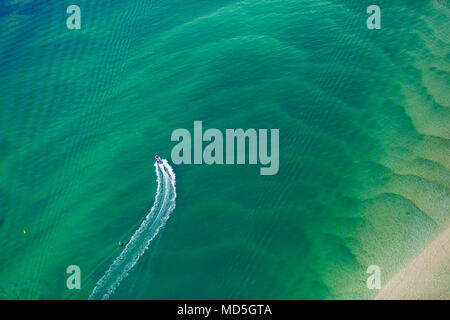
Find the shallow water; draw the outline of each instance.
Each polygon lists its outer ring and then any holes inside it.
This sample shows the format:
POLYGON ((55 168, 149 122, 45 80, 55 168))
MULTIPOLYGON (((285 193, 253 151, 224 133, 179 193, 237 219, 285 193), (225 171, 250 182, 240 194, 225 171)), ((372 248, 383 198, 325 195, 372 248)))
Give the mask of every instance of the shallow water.
POLYGON ((369 298, 376 294, 365 287, 367 265, 379 264, 386 280, 415 256, 449 223, 450 156, 449 68, 449 10, 443 1, 411 1, 396 5, 389 1, 377 1, 382 10, 382 30, 367 30, 365 10, 371 1, 286 1, 135 1, 109 1, 104 6, 90 1, 77 1, 82 11, 82 30, 68 30, 65 25, 67 3, 25 1, 0 3, 0 77, 0 235, 4 242, 0 249, 0 297, 12 299, 86 299, 119 253, 118 240, 127 243, 153 204, 157 186, 153 163, 155 153, 170 160, 172 130, 182 128, 192 129, 194 120, 201 120, 206 128, 278 128, 280 132, 280 170, 276 176, 260 176, 259 165, 172 165, 177 176, 177 208, 143 256, 110 298, 115 299, 278 299, 369 298), (67 266, 76 264, 82 269, 82 290, 72 292, 66 288, 67 266))

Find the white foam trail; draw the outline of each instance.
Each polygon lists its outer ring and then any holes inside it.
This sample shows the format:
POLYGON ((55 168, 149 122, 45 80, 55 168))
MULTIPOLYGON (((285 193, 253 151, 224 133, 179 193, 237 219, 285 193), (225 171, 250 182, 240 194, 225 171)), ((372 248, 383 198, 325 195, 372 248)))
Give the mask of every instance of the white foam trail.
POLYGON ((113 262, 109 268, 97 283, 90 295, 88 299, 108 299, 114 292, 122 280, 127 276, 129 271, 132 269, 161 229, 165 224, 176 205, 175 199, 176 199, 175 175, 171 167, 166 160, 162 160, 162 164, 155 163, 155 168, 158 186, 153 207, 150 210, 143 221, 121 253, 113 262))

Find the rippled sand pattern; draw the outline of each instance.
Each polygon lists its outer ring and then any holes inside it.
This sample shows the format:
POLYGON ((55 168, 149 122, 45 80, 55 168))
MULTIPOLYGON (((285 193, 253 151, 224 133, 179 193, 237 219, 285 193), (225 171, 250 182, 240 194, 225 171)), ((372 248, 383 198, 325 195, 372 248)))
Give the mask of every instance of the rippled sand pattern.
MULTIPOLYGON (((112 1, 105 7, 91 1, 78 1, 82 11, 82 29, 75 31, 65 29, 65 5, 58 2, 10 1, 0 4, 0 22, 4 27, 0 36, 0 176, 0 237, 5 240, 0 249, 0 299, 85 299, 120 252, 117 241, 128 241, 152 205, 156 186, 152 164, 155 153, 167 159, 173 146, 169 136, 178 127, 192 130, 193 120, 202 120, 205 128, 280 128, 280 172, 274 176, 259 176, 259 166, 172 166, 177 176, 177 210, 165 227, 110 299, 218 298, 223 299, 300 299, 373 298, 379 293, 366 287, 368 265, 379 265, 382 271, 382 286, 393 287, 391 280, 416 259, 449 228, 450 206, 449 6, 447 1, 410 1, 400 4, 382 0, 377 1, 382 10, 382 30, 366 30, 366 8, 372 1, 339 0, 151 1, 112 1), (66 289, 66 266, 78 264, 82 271, 82 289, 76 292, 66 289)), ((442 283, 449 275, 441 270, 432 278, 442 283)), ((422 298, 435 295, 428 286, 425 294, 416 293, 422 298)), ((444 286, 437 295, 450 298, 444 286)))

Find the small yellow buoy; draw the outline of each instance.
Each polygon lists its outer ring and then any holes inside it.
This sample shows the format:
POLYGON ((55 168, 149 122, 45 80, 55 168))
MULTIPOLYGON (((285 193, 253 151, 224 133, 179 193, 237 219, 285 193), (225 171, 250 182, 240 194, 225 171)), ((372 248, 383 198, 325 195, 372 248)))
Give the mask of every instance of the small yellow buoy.
POLYGON ((26 234, 26 230, 23 230, 23 233, 26 234))

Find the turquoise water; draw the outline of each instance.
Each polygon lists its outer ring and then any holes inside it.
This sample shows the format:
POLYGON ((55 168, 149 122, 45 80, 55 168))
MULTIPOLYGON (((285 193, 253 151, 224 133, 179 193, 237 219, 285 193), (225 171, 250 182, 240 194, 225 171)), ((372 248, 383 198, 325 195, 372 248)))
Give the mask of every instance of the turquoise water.
POLYGON ((66 29, 66 8, 74 1, 7 1, 0 3, 0 78, 0 235, 4 242, 0 249, 0 299, 87 299, 97 283, 121 253, 118 241, 128 242, 153 205, 157 188, 153 155, 158 154, 170 162, 171 134, 177 127, 192 130, 194 120, 202 120, 204 128, 276 128, 280 130, 280 169, 276 176, 260 176, 259 165, 174 165, 177 190, 176 208, 149 247, 110 297, 114 299, 307 299, 370 298, 375 294, 365 287, 367 265, 379 264, 387 279, 419 252, 448 223, 450 178, 449 84, 449 10, 447 1, 376 2, 382 9, 382 30, 366 29, 366 9, 373 1, 272 0, 268 1, 76 1, 81 8, 82 30, 66 29), (80 265, 82 290, 67 290, 65 269, 70 265, 80 265))

